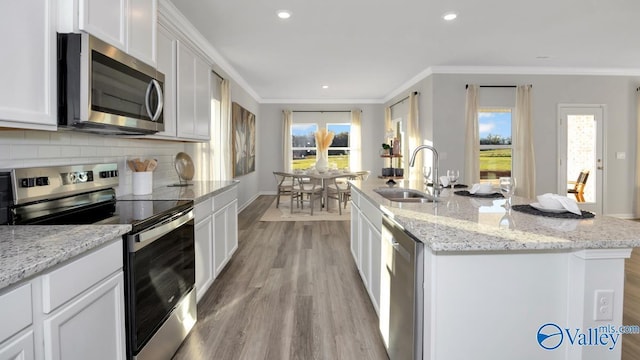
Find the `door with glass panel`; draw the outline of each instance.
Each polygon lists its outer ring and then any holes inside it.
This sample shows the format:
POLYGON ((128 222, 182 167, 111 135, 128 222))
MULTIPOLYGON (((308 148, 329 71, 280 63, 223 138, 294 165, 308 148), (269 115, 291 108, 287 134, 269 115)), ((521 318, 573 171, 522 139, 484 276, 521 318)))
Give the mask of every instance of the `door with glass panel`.
POLYGON ((559 159, 558 184, 558 194, 563 194, 577 201, 581 209, 591 211, 602 214, 603 203, 602 198, 604 161, 603 154, 603 127, 604 105, 559 105, 558 111, 559 117, 558 147, 559 159))

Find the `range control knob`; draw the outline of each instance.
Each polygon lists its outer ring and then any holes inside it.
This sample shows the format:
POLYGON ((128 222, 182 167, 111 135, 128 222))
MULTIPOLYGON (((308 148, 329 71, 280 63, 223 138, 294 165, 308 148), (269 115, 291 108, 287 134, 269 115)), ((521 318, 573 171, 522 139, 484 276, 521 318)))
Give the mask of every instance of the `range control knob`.
POLYGON ((23 189, 24 188, 34 187, 36 183, 36 178, 24 178, 20 179, 20 185, 23 189))
POLYGON ((49 178, 47 177, 37 177, 35 180, 35 185, 38 186, 45 186, 49 185, 49 178))

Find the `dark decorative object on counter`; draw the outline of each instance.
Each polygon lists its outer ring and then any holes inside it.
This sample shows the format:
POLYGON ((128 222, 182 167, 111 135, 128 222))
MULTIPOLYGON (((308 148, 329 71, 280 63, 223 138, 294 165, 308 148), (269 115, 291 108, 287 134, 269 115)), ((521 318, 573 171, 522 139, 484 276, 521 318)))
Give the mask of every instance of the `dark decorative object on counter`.
POLYGON ((582 215, 578 215, 570 212, 557 213, 545 212, 538 210, 534 208, 529 205, 512 205, 511 207, 513 210, 533 215, 555 218, 570 219, 587 219, 595 217, 595 214, 587 211, 581 210, 582 215))
POLYGON ((382 176, 394 176, 394 169, 392 168, 382 168, 382 176))
MULTIPOLYGON (((481 198, 504 198, 504 197, 501 193, 493 192, 495 193, 481 194, 472 194, 468 191, 466 190, 462 190, 460 191, 455 191, 454 194, 462 196, 476 197, 481 198)), ((454 186, 457 187, 457 185, 454 186)), ((461 185, 463 184, 458 184, 461 185)))
POLYGON ((395 178, 396 177, 403 177, 404 171, 404 169, 402 168, 396 168, 394 169, 393 169, 395 178))

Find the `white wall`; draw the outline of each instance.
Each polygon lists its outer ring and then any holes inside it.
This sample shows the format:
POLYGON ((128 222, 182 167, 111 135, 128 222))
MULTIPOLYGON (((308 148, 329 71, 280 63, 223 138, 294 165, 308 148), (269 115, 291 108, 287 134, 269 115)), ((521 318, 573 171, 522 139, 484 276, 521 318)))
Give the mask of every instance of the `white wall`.
MULTIPOLYGON (((428 129, 433 124, 433 141, 440 154, 440 168, 463 168, 465 85, 471 83, 482 85, 510 85, 533 84, 532 100, 533 104, 534 141, 536 163, 536 193, 557 192, 557 105, 561 103, 570 104, 605 104, 607 108, 604 121, 605 131, 604 165, 605 169, 604 214, 630 217, 633 212, 633 200, 635 163, 636 129, 636 107, 635 90, 640 83, 640 77, 622 76, 533 75, 435 74, 408 89, 405 95, 414 90, 420 91, 421 131, 424 137, 427 133, 422 127, 428 129), (626 152, 625 160, 616 160, 615 152, 626 152), (431 86, 432 100, 427 99, 431 86), (427 108, 430 100, 432 105, 427 108)), ((392 99, 386 105, 392 104, 398 99, 392 99)))
POLYGON ((335 110, 350 110, 354 108, 362 109, 361 133, 362 137, 362 163, 363 169, 372 171, 372 176, 378 176, 383 165, 378 151, 383 141, 384 113, 382 105, 378 104, 261 104, 260 109, 261 117, 260 121, 259 136, 260 142, 258 146, 260 158, 258 162, 260 182, 258 188, 261 193, 275 193, 275 182, 272 172, 283 169, 282 161, 283 157, 282 151, 283 147, 282 125, 283 119, 282 111, 286 109, 293 110, 322 110, 326 111, 335 110))
POLYGON ((116 189, 118 196, 131 193, 131 172, 125 164, 125 159, 138 157, 142 159, 151 158, 157 159, 159 163, 153 175, 154 187, 158 187, 179 182, 173 163, 174 158, 177 153, 184 150, 184 143, 159 140, 150 140, 103 136, 72 131, 59 131, 55 132, 23 130, 0 131, 0 169, 28 167, 110 162, 117 162, 120 175, 120 186, 116 189))

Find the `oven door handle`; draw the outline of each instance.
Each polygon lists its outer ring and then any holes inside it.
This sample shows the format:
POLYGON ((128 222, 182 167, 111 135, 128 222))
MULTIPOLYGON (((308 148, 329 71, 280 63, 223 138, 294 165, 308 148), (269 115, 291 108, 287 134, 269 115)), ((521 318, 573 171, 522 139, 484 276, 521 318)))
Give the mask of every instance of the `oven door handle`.
POLYGON ((181 215, 172 218, 163 223, 148 230, 135 234, 129 236, 130 240, 133 240, 133 250, 136 251, 152 243, 163 236, 176 229, 182 226, 194 218, 194 210, 189 210, 188 212, 180 214, 181 215))

